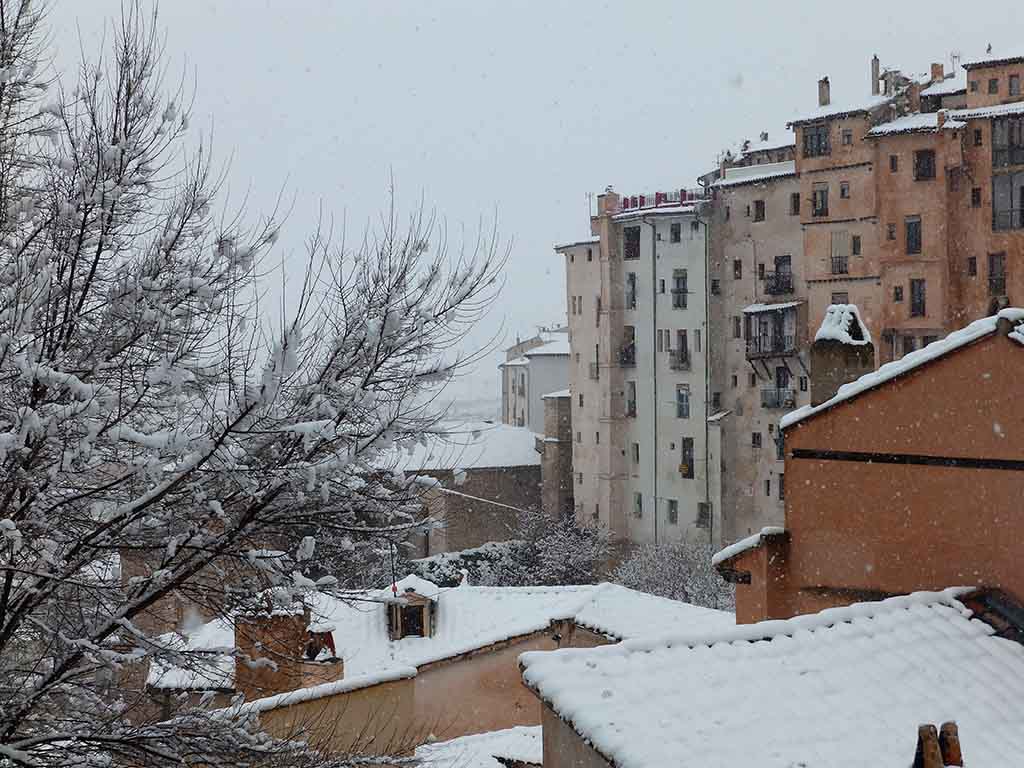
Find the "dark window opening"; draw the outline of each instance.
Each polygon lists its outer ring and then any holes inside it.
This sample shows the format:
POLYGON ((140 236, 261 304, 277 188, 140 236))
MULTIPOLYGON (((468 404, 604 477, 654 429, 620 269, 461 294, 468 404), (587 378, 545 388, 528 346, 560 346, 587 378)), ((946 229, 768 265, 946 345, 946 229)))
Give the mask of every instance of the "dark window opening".
POLYGON ((424 615, 425 611, 422 606, 414 605, 412 606, 403 606, 401 610, 401 635, 403 638, 412 636, 417 637, 424 637, 424 615))
POLYGON ((851 241, 851 245, 852 255, 861 255, 862 252, 861 247, 861 235, 853 235, 851 241))
POLYGON ((756 200, 754 203, 754 221, 765 221, 765 200, 756 200))
POLYGON ((673 223, 670 227, 670 242, 675 243, 681 242, 681 223, 673 223))
POLYGON ((827 124, 821 124, 812 126, 805 126, 803 130, 803 153, 804 157, 813 157, 830 155, 830 141, 829 130, 830 126, 827 124))
POLYGON ((988 255, 988 266, 989 296, 1002 296, 1006 294, 1007 273, 1006 272, 1006 253, 996 253, 988 255))
POLYGON ((893 291, 893 301, 898 303, 903 301, 903 286, 894 286, 893 291))
POLYGON ((934 150, 920 150, 914 152, 914 177, 916 181, 929 180, 934 180, 936 173, 936 167, 935 154, 934 150))
POLYGON ((905 218, 906 254, 920 254, 922 249, 922 237, 921 220, 919 216, 913 216, 905 218))
POLYGON ((926 281, 923 279, 911 279, 910 283, 911 303, 911 310, 910 315, 913 317, 923 317, 926 313, 926 281))
POLYGON ((970 276, 977 276, 977 257, 968 257, 967 262, 967 274, 970 276))
POLYGON ((812 192, 812 216, 817 217, 828 216, 829 212, 828 197, 828 184, 819 183, 814 185, 812 192))
POLYGON ((889 156, 889 166, 891 172, 898 172, 898 156, 894 154, 889 156))
POLYGON ((790 194, 790 215, 800 215, 800 192, 795 192, 790 194))
POLYGON ((999 82, 998 78, 990 78, 988 81, 988 94, 998 94, 999 90, 999 82))
POLYGON ((623 231, 623 259, 638 259, 640 255, 640 242, 641 230, 639 226, 625 227, 623 231))
POLYGON ((972 207, 980 207, 982 203, 981 194, 981 187, 974 187, 971 191, 971 203, 972 207))
POLYGON ((981 129, 974 129, 973 134, 973 142, 974 146, 978 147, 983 146, 983 133, 981 129))

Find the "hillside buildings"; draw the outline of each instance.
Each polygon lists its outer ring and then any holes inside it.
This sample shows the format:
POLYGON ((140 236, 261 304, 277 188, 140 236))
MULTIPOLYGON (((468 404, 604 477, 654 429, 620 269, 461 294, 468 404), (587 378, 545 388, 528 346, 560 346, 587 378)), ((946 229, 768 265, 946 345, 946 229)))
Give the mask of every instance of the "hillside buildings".
POLYGON ((568 332, 564 327, 552 329, 541 328, 537 335, 525 340, 517 340, 516 344, 506 350, 506 361, 500 365, 502 390, 502 423, 527 428, 537 434, 544 434, 544 395, 565 389, 568 384, 568 369, 570 354, 568 332))

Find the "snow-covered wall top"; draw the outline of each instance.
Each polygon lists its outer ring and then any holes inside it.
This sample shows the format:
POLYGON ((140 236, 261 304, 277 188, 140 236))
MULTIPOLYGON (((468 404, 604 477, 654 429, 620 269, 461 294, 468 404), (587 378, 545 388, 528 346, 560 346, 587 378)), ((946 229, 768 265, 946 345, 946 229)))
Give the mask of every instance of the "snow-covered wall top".
POLYGON ((865 375, 840 387, 834 397, 816 406, 805 406, 786 414, 780 421, 780 428, 784 429, 811 416, 912 370, 919 366, 943 356, 959 348, 995 332, 998 319, 1003 318, 1017 324, 1009 337, 1024 336, 1021 328, 1024 324, 1024 308, 1005 308, 996 315, 980 319, 938 341, 932 343, 895 361, 883 365, 876 371, 865 375))

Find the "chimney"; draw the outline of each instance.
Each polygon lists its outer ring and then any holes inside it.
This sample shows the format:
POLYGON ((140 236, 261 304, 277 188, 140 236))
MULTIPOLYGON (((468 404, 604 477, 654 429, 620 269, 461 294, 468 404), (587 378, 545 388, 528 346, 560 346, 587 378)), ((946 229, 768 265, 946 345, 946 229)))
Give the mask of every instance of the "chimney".
POLYGON ((941 731, 937 731, 934 725, 928 724, 919 726, 917 745, 913 764, 913 768, 947 768, 964 765, 961 752, 956 723, 948 722, 941 725, 941 731))
POLYGON ((942 128, 946 122, 947 116, 947 112, 944 108, 937 111, 937 127, 942 128))
POLYGON ((764 131, 760 133, 760 141, 763 142, 767 142, 768 140, 768 132, 764 131))
POLYGON ((830 87, 829 78, 826 76, 818 81, 818 100, 819 106, 828 106, 830 103, 830 87))
POLYGON ((810 354, 811 369, 810 384, 812 406, 820 405, 835 396, 841 386, 875 370, 874 348, 868 331, 859 317, 859 311, 855 305, 833 305, 828 308, 826 315, 811 347, 810 354))
POLYGON ((871 61, 871 78, 872 82, 871 87, 871 91, 872 95, 879 95, 880 63, 878 56, 874 55, 871 61))
POLYGON ((931 63, 931 82, 936 82, 944 79, 944 67, 943 63, 931 63))

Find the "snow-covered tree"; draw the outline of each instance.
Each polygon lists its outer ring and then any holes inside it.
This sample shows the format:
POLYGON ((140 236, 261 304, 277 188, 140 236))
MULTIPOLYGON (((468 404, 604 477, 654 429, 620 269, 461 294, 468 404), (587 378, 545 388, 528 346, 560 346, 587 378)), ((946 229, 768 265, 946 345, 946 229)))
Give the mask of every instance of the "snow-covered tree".
POLYGON ((434 428, 430 394, 468 361, 457 352, 461 338, 491 300, 502 259, 487 238, 452 254, 430 219, 401 220, 393 208, 355 250, 336 245, 322 232, 309 236, 299 300, 289 312, 264 312, 260 266, 277 238, 279 222, 240 214, 215 216, 217 185, 207 145, 186 142, 190 114, 182 92, 165 92, 160 39, 153 21, 130 5, 114 32, 107 58, 82 65, 76 84, 64 86, 39 80, 44 10, 33 0, 0 0, 0 757, 19 765, 240 765, 296 758, 295 744, 273 742, 243 719, 182 704, 169 718, 147 713, 139 687, 126 684, 150 664, 202 665, 165 636, 167 617, 185 606, 209 619, 261 594, 287 603, 298 592, 335 585, 332 564, 358 568, 360 547, 374 550, 418 524, 417 479, 389 471, 381 458, 434 428))
POLYGON ((709 545, 701 543, 679 542, 663 544, 644 544, 636 547, 614 572, 612 580, 621 585, 660 596, 679 600, 701 606, 731 611, 735 605, 733 587, 723 580, 711 564, 713 550, 709 545))

